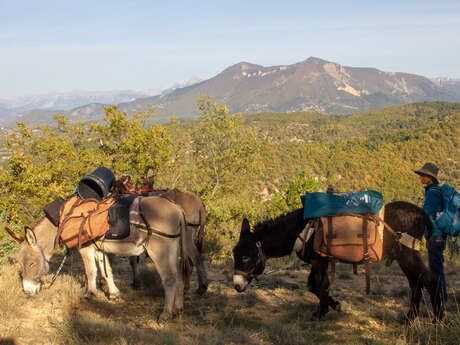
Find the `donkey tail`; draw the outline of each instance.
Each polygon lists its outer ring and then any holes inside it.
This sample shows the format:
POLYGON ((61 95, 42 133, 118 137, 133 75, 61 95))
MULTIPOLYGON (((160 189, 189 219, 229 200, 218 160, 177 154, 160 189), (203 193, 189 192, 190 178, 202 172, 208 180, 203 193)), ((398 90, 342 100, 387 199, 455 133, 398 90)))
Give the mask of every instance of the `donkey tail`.
POLYGON ((206 217, 206 212, 205 208, 203 204, 201 204, 199 215, 200 217, 199 228, 197 232, 195 243, 195 245, 200 254, 204 253, 203 252, 204 242, 204 228, 207 220, 206 217))
POLYGON ((186 237, 186 230, 187 232, 185 221, 185 214, 182 210, 182 216, 180 220, 180 231, 181 235, 180 240, 180 266, 182 277, 184 280, 186 278, 191 268, 191 261, 188 255, 189 250, 187 250, 186 246, 188 246, 187 240, 186 237))

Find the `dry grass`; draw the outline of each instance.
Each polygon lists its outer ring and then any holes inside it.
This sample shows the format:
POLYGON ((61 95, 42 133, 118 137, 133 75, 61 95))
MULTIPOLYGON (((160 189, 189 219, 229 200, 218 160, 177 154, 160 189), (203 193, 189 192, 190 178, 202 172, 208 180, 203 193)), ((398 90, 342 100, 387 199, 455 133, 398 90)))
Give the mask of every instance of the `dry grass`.
MULTIPOLYGON (((131 289, 131 274, 127 259, 120 258, 115 266, 115 275, 122 297, 117 303, 103 299, 84 299, 85 278, 78 255, 73 255, 68 262, 52 289, 45 289, 36 297, 27 297, 22 292, 15 262, 6 259, 0 269, 0 344, 104 344, 206 345, 249 344, 253 345, 350 344, 459 344, 460 325, 459 290, 460 275, 458 262, 448 266, 448 286, 457 288, 451 291, 456 298, 449 301, 446 322, 441 324, 431 324, 430 306, 422 303, 422 316, 407 326, 401 320, 408 307, 408 288, 406 279, 395 264, 389 268, 382 265, 372 265, 373 276, 371 286, 372 292, 368 297, 363 294, 365 285, 363 272, 360 266, 358 276, 353 275, 351 266, 338 264, 336 281, 330 293, 342 303, 342 313, 332 311, 321 321, 312 320, 312 313, 316 307, 318 299, 307 290, 306 282, 309 269, 297 261, 283 260, 269 261, 266 271, 275 270, 272 274, 262 276, 258 282, 252 283, 249 291, 239 294, 231 287, 232 267, 230 262, 210 265, 209 273, 211 282, 208 293, 201 298, 190 294, 186 296, 184 316, 165 325, 155 322, 163 303, 163 292, 158 277, 148 259, 143 261, 142 288, 137 291, 131 289)), ((59 264, 59 256, 53 259, 53 269, 59 264)))

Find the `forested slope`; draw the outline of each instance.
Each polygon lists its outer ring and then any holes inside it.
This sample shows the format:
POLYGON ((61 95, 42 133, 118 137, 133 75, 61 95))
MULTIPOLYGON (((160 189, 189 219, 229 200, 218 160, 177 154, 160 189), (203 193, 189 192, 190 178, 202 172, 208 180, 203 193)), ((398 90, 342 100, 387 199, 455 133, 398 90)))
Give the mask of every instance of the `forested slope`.
MULTIPOLYGON (((156 187, 180 187, 196 192, 205 202, 209 216, 207 231, 209 251, 219 256, 226 256, 243 216, 247 216, 254 221, 279 214, 300 206, 299 196, 307 190, 314 191, 332 184, 339 190, 346 191, 366 189, 376 189, 384 194, 385 201, 404 200, 419 203, 423 195, 423 189, 413 171, 428 160, 438 164, 441 170, 440 179, 460 188, 459 158, 460 154, 460 103, 426 102, 343 116, 334 116, 315 113, 261 113, 249 115, 229 115, 226 107, 212 102, 210 98, 202 97, 198 102, 200 117, 198 121, 176 122, 173 118, 168 125, 149 125, 152 113, 145 113, 129 118, 114 106, 106 109, 106 116, 103 124, 81 123, 70 124, 64 116, 57 116, 55 125, 33 128, 20 124, 15 132, 9 134, 5 142, 12 155, 0 172, 0 203, 3 221, 13 224, 16 231, 20 232, 23 225, 33 223, 41 214, 41 208, 56 197, 70 194, 82 176, 101 164, 110 168, 118 175, 128 173, 138 182, 144 177, 154 178, 156 187)), ((8 241, 3 241, 3 250, 10 246, 8 241)))

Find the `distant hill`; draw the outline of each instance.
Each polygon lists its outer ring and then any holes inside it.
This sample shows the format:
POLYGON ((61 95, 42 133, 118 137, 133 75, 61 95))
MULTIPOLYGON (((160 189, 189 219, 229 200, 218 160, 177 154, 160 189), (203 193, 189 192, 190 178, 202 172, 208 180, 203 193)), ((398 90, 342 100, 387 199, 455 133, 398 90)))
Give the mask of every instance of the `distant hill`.
POLYGON ((432 81, 443 88, 455 94, 460 95, 460 78, 433 78, 432 81))
POLYGON ((147 97, 161 93, 162 89, 153 89, 151 90, 140 90, 142 91, 130 90, 100 91, 82 91, 78 90, 74 91, 22 96, 5 96, 0 95, 0 122, 3 123, 11 119, 14 121, 22 119, 30 119, 33 123, 38 121, 40 116, 47 118, 51 115, 60 112, 75 110, 80 107, 95 103, 108 104, 122 103, 136 100, 143 97, 147 97))
MULTIPOLYGON (((317 58, 311 57, 306 60, 292 65, 266 67, 245 62, 239 63, 228 68, 213 78, 157 95, 119 104, 119 108, 129 114, 148 109, 154 108, 156 115, 156 122, 167 122, 173 113, 178 120, 197 118, 198 112, 196 104, 198 98, 204 94, 211 96, 217 101, 226 105, 231 113, 314 111, 329 114, 347 114, 422 101, 460 101, 460 92, 457 93, 455 88, 445 88, 445 84, 418 75, 392 72, 385 72, 372 68, 347 67, 317 58)), ((90 119, 97 122, 103 115, 103 104, 90 104, 64 113, 75 119, 90 119)), ((26 112, 21 119, 34 122, 35 114, 26 112)), ((46 115, 42 114, 41 120, 45 120, 46 115)), ((49 111, 48 118, 54 113, 49 111)))

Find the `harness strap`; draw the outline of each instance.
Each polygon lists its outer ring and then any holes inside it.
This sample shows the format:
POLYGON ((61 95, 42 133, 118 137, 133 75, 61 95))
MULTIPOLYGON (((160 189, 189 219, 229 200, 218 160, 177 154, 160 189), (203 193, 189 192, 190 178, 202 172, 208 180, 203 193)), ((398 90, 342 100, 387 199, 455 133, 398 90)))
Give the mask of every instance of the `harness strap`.
POLYGON ((256 276, 262 273, 265 267, 265 262, 266 260, 265 255, 263 251, 261 242, 257 240, 256 245, 256 246, 258 250, 258 257, 255 265, 253 269, 248 272, 246 272, 239 270, 235 270, 235 274, 241 275, 247 278, 254 278, 257 280, 256 276), (258 267, 260 264, 260 268, 258 267))
POLYGON ((334 237, 335 237, 334 233, 333 220, 331 216, 330 216, 328 217, 327 218, 328 225, 327 246, 327 252, 329 256, 329 260, 331 264, 330 281, 329 287, 331 287, 333 284, 335 280, 336 263, 336 259, 330 254, 331 252, 331 243, 334 237))
POLYGON ((258 249, 258 260, 256 264, 256 268, 259 261, 261 264, 261 272, 257 272, 256 274, 261 274, 263 271, 265 267, 265 262, 266 260, 265 255, 263 251, 261 242, 259 241, 255 243, 258 249))
POLYGON ((48 268, 49 270, 49 263, 44 254, 43 248, 37 243, 41 255, 43 260, 42 267, 41 265, 40 271, 38 277, 38 279, 45 273, 48 268))
POLYGON ((362 229, 363 239, 363 243, 364 259, 365 267, 366 289, 366 294, 370 294, 370 268, 369 263, 370 259, 368 249, 368 218, 364 217, 363 218, 363 225, 362 229))
POLYGON ((172 239, 180 237, 181 234, 180 233, 172 235, 168 234, 165 233, 158 230, 156 230, 152 228, 148 225, 139 224, 135 223, 129 223, 135 226, 139 231, 145 232, 149 234, 149 236, 153 234, 156 235, 172 239))
POLYGON ((315 229, 317 224, 314 220, 309 220, 311 221, 308 221, 305 227, 297 237, 297 238, 301 240, 302 244, 301 255, 302 259, 304 257, 304 253, 306 245, 312 234, 313 233, 317 230, 315 229), (304 231, 305 231, 305 235, 303 239, 302 236, 301 236, 303 232, 304 231))
POLYGON ((418 251, 420 248, 421 240, 418 239, 407 233, 401 232, 397 232, 388 225, 385 221, 381 219, 379 215, 376 215, 378 221, 383 223, 384 227, 394 236, 396 242, 397 242, 411 249, 416 250, 418 251))
POLYGON ((337 259, 333 257, 330 257, 331 268, 330 277, 330 281, 329 288, 333 285, 335 281, 336 265, 337 259))

